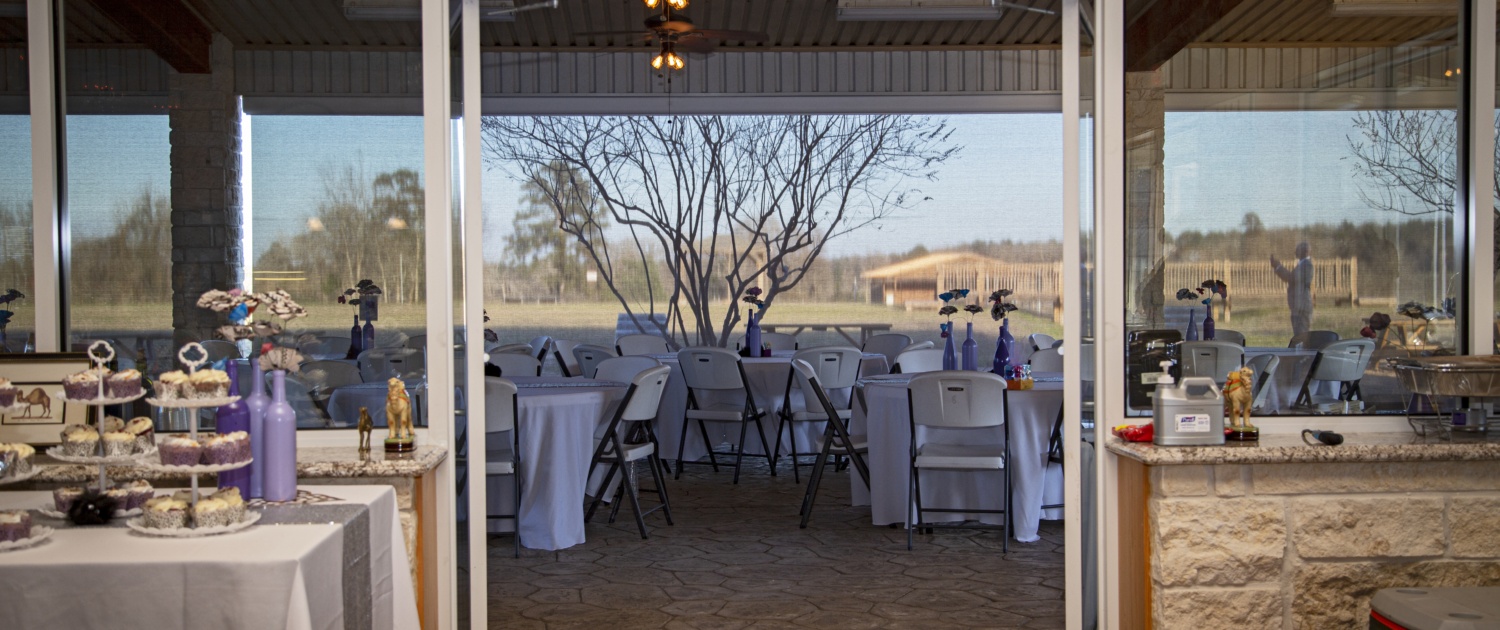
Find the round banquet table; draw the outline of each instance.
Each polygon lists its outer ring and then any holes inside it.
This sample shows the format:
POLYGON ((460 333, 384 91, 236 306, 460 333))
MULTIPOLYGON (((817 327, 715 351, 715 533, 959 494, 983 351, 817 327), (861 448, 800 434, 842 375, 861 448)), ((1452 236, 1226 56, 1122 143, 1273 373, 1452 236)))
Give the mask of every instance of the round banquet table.
MULTIPOLYGON (((522 546, 534 549, 559 550, 585 542, 584 506, 596 434, 611 415, 627 390, 623 384, 587 379, 542 376, 510 378, 516 383, 522 494, 519 523, 522 546)), ((509 514, 514 503, 513 484, 508 477, 497 477, 497 482, 488 483, 486 498, 489 514, 509 514)), ((505 448, 509 433, 486 434, 486 450, 493 451, 505 448)), ((490 532, 513 531, 512 521, 505 519, 489 521, 490 532)))
MULTIPOLYGON (((767 442, 774 450, 776 441, 781 440, 781 454, 789 454, 795 438, 798 454, 813 453, 813 445, 824 429, 821 422, 797 422, 780 438, 775 433, 779 419, 777 413, 784 401, 793 351, 777 351, 770 357, 741 358, 755 404, 766 411, 762 420, 767 442)), ((681 376, 676 353, 651 356, 672 369, 657 418, 656 428, 664 459, 676 460, 684 424, 687 399, 687 387, 681 376)), ((738 445, 740 429, 738 423, 704 422, 710 437, 716 444, 738 445)), ((689 427, 681 459, 688 461, 697 461, 708 455, 709 447, 695 427, 689 427)), ((885 356, 877 353, 865 353, 862 358, 860 376, 885 374, 889 372, 885 356)), ((765 454, 760 441, 752 425, 746 433, 745 454, 765 454)), ((828 391, 834 405, 848 406, 851 388, 828 391)), ((711 401, 737 402, 731 393, 712 393, 711 401)), ((800 400, 800 392, 794 391, 794 400, 800 400)))
MULTIPOLYGON (((874 525, 905 524, 912 508, 909 499, 910 426, 906 385, 911 375, 862 378, 868 410, 856 404, 850 426, 852 434, 868 434, 870 486, 867 490, 858 475, 849 475, 855 504, 868 497, 874 525)), ((1036 373, 1035 389, 1007 391, 1006 418, 1011 445, 1006 463, 1011 472, 1014 539, 1025 543, 1039 540, 1038 530, 1047 486, 1062 484, 1058 466, 1048 466, 1047 455, 1051 430, 1063 403, 1063 385, 1060 373, 1036 373)), ((932 470, 921 473, 921 489, 924 505, 945 507, 972 506, 976 509, 1005 509, 1004 471, 971 472, 932 470)), ((1004 444, 1006 428, 980 429, 939 429, 919 427, 923 442, 977 444, 1004 444)), ((934 522, 973 520, 999 525, 1006 515, 933 513, 928 519, 934 522)))

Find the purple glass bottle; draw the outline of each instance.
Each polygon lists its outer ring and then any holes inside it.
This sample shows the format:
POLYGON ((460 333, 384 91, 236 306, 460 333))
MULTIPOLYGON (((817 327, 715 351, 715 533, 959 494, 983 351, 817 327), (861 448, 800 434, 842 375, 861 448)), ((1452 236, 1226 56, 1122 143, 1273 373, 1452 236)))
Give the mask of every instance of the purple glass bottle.
POLYGON ((370 350, 375 348, 375 329, 371 320, 366 320, 362 333, 362 350, 370 350))
POLYGON ((264 448, 265 462, 263 495, 267 501, 289 501, 295 498, 297 493, 296 448, 296 413, 286 401, 285 388, 285 370, 277 370, 273 373, 273 399, 265 414, 264 427, 265 443, 264 448))
POLYGON ((977 371, 977 343, 974 338, 972 321, 967 323, 966 338, 961 347, 961 361, 962 369, 968 371, 977 371))
POLYGON ((1004 318, 998 334, 997 345, 992 366, 993 373, 999 375, 1003 378, 1008 378, 1009 369, 1011 365, 1011 360, 1014 340, 1008 328, 1008 318, 1004 318))
POLYGON ((250 492, 245 498, 262 498, 265 465, 264 454, 265 439, 264 432, 264 418, 271 401, 265 390, 263 373, 258 361, 251 360, 252 377, 248 388, 249 394, 243 401, 248 410, 253 462, 250 468, 250 492))
POLYGON ((350 346, 346 358, 352 360, 357 358, 359 354, 363 349, 363 334, 360 327, 357 313, 354 318, 350 333, 350 346))
POLYGON ((941 333, 945 341, 945 345, 942 357, 942 365, 944 370, 954 370, 958 369, 958 363, 953 336, 952 324, 951 321, 940 325, 941 333))
POLYGON ((1206 313, 1202 323, 1202 338, 1205 340, 1215 340, 1215 323, 1212 317, 1212 312, 1213 308, 1211 303, 1206 306, 1206 313))
MULTIPOLYGON (((216 431, 220 434, 226 434, 238 431, 249 433, 250 427, 250 412, 244 400, 239 400, 233 403, 219 407, 216 414, 216 431)), ((250 470, 247 466, 237 469, 218 473, 218 487, 223 488, 234 487, 238 489, 242 497, 250 498, 250 470)), ((230 379, 229 396, 240 396, 238 362, 232 360, 226 362, 226 370, 230 379)))

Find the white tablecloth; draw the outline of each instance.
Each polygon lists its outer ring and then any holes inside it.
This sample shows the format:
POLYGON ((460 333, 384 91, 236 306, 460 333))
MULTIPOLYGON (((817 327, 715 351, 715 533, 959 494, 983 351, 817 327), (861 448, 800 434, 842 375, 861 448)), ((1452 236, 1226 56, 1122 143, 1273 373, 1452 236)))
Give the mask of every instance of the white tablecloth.
MULTIPOLYGON (((742 358, 754 402, 766 410, 766 416, 761 419, 768 445, 775 449, 778 414, 784 400, 789 375, 792 352, 786 350, 771 357, 742 358)), ((680 374, 676 355, 651 355, 672 369, 659 412, 656 425, 664 459, 677 460, 683 430, 687 398, 687 387, 680 374)), ((799 453, 810 453, 815 440, 823 431, 822 423, 803 422, 794 424, 781 439, 781 452, 788 455, 794 438, 799 453)), ((738 423, 706 422, 705 427, 715 444, 738 445, 740 429, 738 423)), ((696 426, 689 426, 682 459, 694 462, 706 456, 709 450, 696 426)), ((884 354, 865 354, 861 364, 861 376, 889 373, 884 354)), ((764 455, 761 443, 753 424, 747 428, 744 453, 764 455)), ((850 388, 829 391, 830 396, 836 405, 848 405, 850 388)), ((713 394, 705 402, 741 402, 732 395, 713 394)))
MULTIPOLYGON (((375 382, 341 386, 333 389, 327 404, 327 412, 336 427, 357 427, 359 410, 362 406, 367 408, 375 427, 386 427, 386 397, 388 393, 388 385, 384 382, 375 382)), ((413 407, 413 421, 415 426, 426 426, 424 397, 426 386, 422 379, 414 378, 406 381, 406 391, 413 407)), ((464 407, 462 388, 455 388, 456 405, 459 409, 464 407)))
MULTIPOLYGON (((1317 351, 1308 349, 1265 347, 1246 347, 1245 352, 1246 362, 1257 356, 1270 354, 1280 357, 1279 365, 1273 378, 1266 386, 1272 389, 1266 394, 1265 403, 1258 413, 1271 414, 1289 410, 1294 402, 1303 382, 1308 374, 1317 351)), ((1315 381, 1313 393, 1326 392, 1328 385, 1315 381)))
MULTIPOLYGON (((257 525, 238 533, 203 538, 169 539, 143 536, 123 527, 62 528, 36 547, 0 553, 0 628, 95 628, 160 630, 209 628, 259 630, 270 628, 331 630, 344 628, 343 587, 343 528, 336 524, 257 525)), ((376 629, 417 628, 418 619, 409 563, 399 527, 394 490, 388 486, 311 486, 306 490, 369 505, 372 620, 376 629)), ((51 500, 50 492, 0 492, 0 509, 34 508, 51 500)), ((35 523, 56 527, 59 522, 38 516, 35 523)))
MULTIPOLYGON (((624 396, 625 387, 527 387, 528 384, 562 380, 558 377, 515 378, 519 386, 517 400, 521 460, 522 500, 519 519, 522 545, 534 549, 558 550, 585 542, 584 506, 595 434, 606 417, 624 396)), ((506 477, 503 482, 489 484, 486 498, 490 514, 508 514, 514 502, 512 482, 506 477)), ((489 532, 512 532, 512 521, 508 520, 490 520, 489 532)), ((502 446, 507 434, 487 435, 490 449, 502 446)))
MULTIPOLYGON (((851 433, 868 433, 871 488, 865 489, 859 475, 849 475, 856 505, 868 495, 874 525, 908 522, 910 431, 906 384, 869 382, 865 385, 868 414, 856 404, 851 425, 851 433)), ((1050 432, 1063 402, 1062 382, 1037 382, 1034 389, 1009 391, 1007 420, 1011 441, 1010 466, 1014 495, 1014 538, 1023 542, 1037 541, 1046 485, 1062 483, 1060 473, 1048 474, 1047 454, 1050 432)), ((923 505, 939 507, 973 506, 979 509, 1004 509, 1004 472, 929 471, 921 473, 923 505)), ((991 430, 949 430, 918 428, 924 442, 979 444, 1004 444, 1004 428, 998 427, 991 430)), ((933 513, 924 517, 931 522, 972 520, 1000 525, 1003 515, 933 513)))

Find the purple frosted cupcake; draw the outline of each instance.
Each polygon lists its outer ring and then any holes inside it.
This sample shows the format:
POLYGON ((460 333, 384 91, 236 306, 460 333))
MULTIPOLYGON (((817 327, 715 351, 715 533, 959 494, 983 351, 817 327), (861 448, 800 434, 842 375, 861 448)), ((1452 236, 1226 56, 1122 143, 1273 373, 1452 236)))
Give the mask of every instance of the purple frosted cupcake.
POLYGON ((205 441, 203 453, 203 463, 212 465, 236 463, 246 461, 252 457, 248 433, 241 431, 211 436, 205 441))
POLYGON ((126 505, 120 509, 129 510, 144 507, 145 503, 155 497, 153 485, 143 479, 120 485, 128 494, 126 505))
POLYGON ((140 372, 134 369, 126 369, 110 375, 105 379, 105 387, 107 396, 113 398, 128 398, 140 395, 143 391, 141 382, 142 376, 140 372))
POLYGON ((80 487, 64 487, 53 490, 54 506, 57 511, 66 514, 81 497, 84 493, 84 489, 80 487))
POLYGON ((62 382, 67 398, 71 400, 93 400, 99 397, 101 384, 100 375, 91 370, 71 374, 64 378, 62 382))
POLYGON ((31 518, 29 512, 17 510, 19 511, 0 511, 0 542, 12 542, 26 539, 31 537, 31 518))
POLYGON ((130 502, 130 494, 126 489, 117 487, 107 490, 104 495, 115 502, 115 508, 116 512, 128 510, 128 506, 130 502))
POLYGON ((189 466, 199 464, 202 457, 202 446, 195 440, 182 436, 173 436, 162 439, 158 444, 159 454, 161 463, 165 465, 178 466, 189 466))
POLYGON ((17 399, 21 394, 21 390, 13 386, 9 379, 0 378, 0 408, 6 408, 14 405, 17 399))

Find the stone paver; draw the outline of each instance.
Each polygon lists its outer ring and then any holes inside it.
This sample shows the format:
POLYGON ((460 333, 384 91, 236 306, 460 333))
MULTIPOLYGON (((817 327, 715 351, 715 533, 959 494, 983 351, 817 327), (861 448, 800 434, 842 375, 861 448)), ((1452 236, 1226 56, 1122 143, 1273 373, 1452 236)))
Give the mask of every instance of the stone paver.
POLYGON ((848 507, 848 471, 826 474, 815 513, 807 530, 797 528, 803 487, 792 482, 785 461, 778 477, 770 478, 764 466, 748 465, 738 487, 730 483, 732 473, 691 466, 681 480, 669 480, 675 526, 667 526, 660 513, 647 516, 650 538, 642 541, 626 509, 614 525, 605 523, 607 512, 602 509, 588 526, 586 544, 558 552, 527 550, 514 559, 509 535, 490 538, 489 622, 492 627, 557 629, 586 627, 714 629, 829 628, 1060 628, 1064 625, 1062 523, 1043 521, 1040 542, 1025 544, 1011 541, 1009 555, 1001 552, 998 531, 940 530, 934 535, 918 536, 915 550, 907 551, 905 530, 871 526, 868 507, 848 507))

